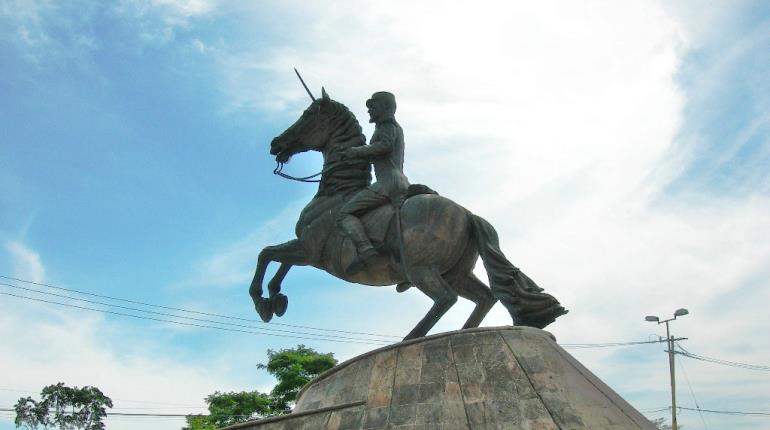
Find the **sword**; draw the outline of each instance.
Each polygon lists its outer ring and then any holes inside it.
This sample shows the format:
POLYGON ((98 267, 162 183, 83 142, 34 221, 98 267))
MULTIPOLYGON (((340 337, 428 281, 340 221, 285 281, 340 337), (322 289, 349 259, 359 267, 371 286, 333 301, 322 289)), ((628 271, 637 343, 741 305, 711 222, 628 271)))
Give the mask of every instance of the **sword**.
POLYGON ((315 98, 310 91, 299 73, 295 67, 294 70, 297 76, 305 89, 309 95, 312 101, 315 102, 316 99, 315 98))

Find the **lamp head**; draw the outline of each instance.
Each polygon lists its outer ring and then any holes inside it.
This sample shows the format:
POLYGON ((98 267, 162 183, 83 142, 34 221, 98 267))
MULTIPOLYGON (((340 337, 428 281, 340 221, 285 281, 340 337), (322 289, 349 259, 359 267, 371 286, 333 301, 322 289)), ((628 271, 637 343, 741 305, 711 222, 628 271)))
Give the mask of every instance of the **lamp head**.
POLYGON ((659 317, 655 316, 646 316, 645 319, 645 321, 652 322, 659 322, 659 317))
POLYGON ((674 314, 675 318, 676 317, 684 316, 689 314, 689 312, 688 310, 684 308, 679 308, 681 309, 676 310, 674 314))

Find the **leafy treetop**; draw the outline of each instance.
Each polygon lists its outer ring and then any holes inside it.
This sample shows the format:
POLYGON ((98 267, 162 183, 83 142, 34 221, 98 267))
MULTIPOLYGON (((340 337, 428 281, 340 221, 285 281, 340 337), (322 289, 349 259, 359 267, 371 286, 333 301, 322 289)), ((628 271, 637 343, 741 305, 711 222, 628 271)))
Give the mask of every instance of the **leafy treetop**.
POLYGON ((81 387, 68 387, 62 382, 42 388, 40 402, 36 401, 29 397, 19 399, 14 408, 16 413, 15 423, 17 427, 24 427, 31 430, 41 427, 46 428, 53 426, 66 430, 82 429, 87 430, 104 430, 105 426, 102 420, 106 415, 106 407, 112 408, 113 404, 111 399, 103 394, 98 388, 89 386, 81 387))
POLYGON ((266 370, 278 379, 278 383, 271 392, 274 402, 273 408, 283 413, 291 412, 291 407, 300 389, 314 377, 335 366, 337 362, 332 353, 323 354, 303 345, 299 345, 295 348, 283 349, 276 351, 268 349, 268 364, 257 364, 258 368, 266 370))
POLYGON ((300 389, 314 377, 336 365, 337 361, 331 353, 323 354, 303 345, 299 345, 295 348, 268 351, 268 364, 257 364, 259 369, 264 369, 277 378, 278 383, 269 394, 252 391, 220 393, 216 392, 206 398, 210 415, 190 415, 186 417, 187 425, 183 430, 216 430, 223 427, 257 418, 289 413, 300 389))

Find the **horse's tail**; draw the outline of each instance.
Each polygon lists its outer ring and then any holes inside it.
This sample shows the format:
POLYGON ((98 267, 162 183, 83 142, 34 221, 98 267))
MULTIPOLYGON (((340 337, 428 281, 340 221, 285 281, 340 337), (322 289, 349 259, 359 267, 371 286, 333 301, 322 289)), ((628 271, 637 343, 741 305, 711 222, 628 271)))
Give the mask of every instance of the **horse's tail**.
POLYGON ((482 218, 469 212, 469 217, 472 227, 472 236, 476 241, 481 258, 488 275, 491 290, 494 296, 507 308, 515 325, 529 326, 543 328, 568 312, 554 297, 546 293, 507 259, 499 247, 499 241, 497 233, 492 225, 482 218))

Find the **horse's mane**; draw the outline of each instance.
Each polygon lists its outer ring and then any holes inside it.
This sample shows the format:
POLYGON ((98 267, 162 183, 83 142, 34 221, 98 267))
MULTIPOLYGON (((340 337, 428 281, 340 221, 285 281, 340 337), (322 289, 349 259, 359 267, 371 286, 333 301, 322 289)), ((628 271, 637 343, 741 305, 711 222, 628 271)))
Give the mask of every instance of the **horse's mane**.
POLYGON ((365 188, 371 183, 371 172, 369 160, 363 159, 342 159, 341 153, 344 149, 364 145, 366 140, 361 127, 354 114, 343 104, 332 100, 329 104, 330 113, 328 118, 328 127, 332 130, 329 141, 326 146, 323 172, 317 195, 331 195, 341 193, 348 193, 365 188))

